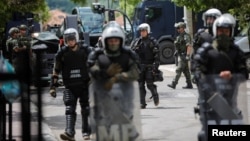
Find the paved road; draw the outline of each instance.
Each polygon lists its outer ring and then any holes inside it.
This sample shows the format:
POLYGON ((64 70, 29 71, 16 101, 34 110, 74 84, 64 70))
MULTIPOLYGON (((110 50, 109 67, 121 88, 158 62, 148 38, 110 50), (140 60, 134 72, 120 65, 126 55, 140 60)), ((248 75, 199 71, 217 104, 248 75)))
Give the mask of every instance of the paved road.
MULTIPOLYGON (((157 82, 159 97, 160 95, 160 102, 159 106, 155 107, 153 103, 149 98, 151 95, 149 91, 147 91, 147 104, 148 104, 146 109, 141 110, 141 116, 142 140, 145 141, 197 141, 197 134, 201 127, 200 125, 199 116, 194 114, 193 109, 196 106, 198 93, 195 84, 193 89, 182 89, 182 86, 186 85, 184 77, 182 76, 175 90, 174 90, 166 86, 171 82, 175 73, 175 65, 164 65, 160 67, 164 74, 164 82, 157 82)), ((65 124, 65 108, 62 99, 62 92, 63 88, 58 88, 58 95, 55 99, 49 96, 48 88, 44 90, 43 97, 43 105, 44 127, 44 133, 46 136, 46 141, 60 141, 59 135, 64 132, 65 124)), ((76 141, 82 140, 81 133, 81 121, 80 110, 79 105, 77 110, 78 116, 76 126, 76 141)), ((248 101, 250 101, 249 90, 248 88, 248 101)), ((248 79, 248 86, 250 89, 249 81, 248 79)), ((35 99, 33 96, 33 102, 35 99)), ((247 117, 250 119, 250 116, 247 117)))

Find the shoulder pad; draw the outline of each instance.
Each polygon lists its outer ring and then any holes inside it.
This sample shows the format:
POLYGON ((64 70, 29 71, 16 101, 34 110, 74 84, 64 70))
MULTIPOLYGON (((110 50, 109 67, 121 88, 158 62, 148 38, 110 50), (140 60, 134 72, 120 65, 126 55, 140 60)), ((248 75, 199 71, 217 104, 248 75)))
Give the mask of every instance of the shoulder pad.
POLYGON ((137 54, 136 53, 136 52, 131 49, 127 47, 122 47, 122 50, 130 55, 131 58, 136 61, 139 59, 137 54))
POLYGON ((205 30, 204 28, 200 28, 199 30, 198 28, 197 34, 199 34, 206 31, 205 30))
POLYGON ((154 45, 155 46, 159 45, 158 44, 158 41, 153 37, 152 36, 149 38, 154 45))
POLYGON ((92 50, 88 56, 88 61, 87 62, 88 66, 91 66, 89 67, 93 66, 99 55, 103 53, 103 49, 97 48, 96 47, 93 51, 92 50))
POLYGON ((89 56, 91 57, 89 58, 95 59, 93 58, 97 59, 94 57, 96 57, 101 54, 105 53, 103 52, 104 50, 100 48, 94 48, 94 50, 92 50, 89 56))
POLYGON ((211 43, 205 42, 205 44, 204 42, 200 48, 199 47, 194 57, 194 60, 201 62, 204 62, 206 60, 203 58, 206 58, 207 52, 212 49, 214 48, 212 47, 211 43))
POLYGON ((207 52, 208 50, 213 49, 213 47, 211 43, 206 42, 204 43, 203 43, 201 47, 197 50, 197 54, 203 54, 207 52))
POLYGON ((137 38, 132 41, 130 46, 132 47, 132 46, 140 44, 141 40, 141 38, 137 38))
POLYGON ((213 39, 213 37, 207 32, 204 32, 200 33, 200 35, 201 39, 202 38, 204 42, 207 42, 212 43, 213 39))
POLYGON ((97 47, 99 48, 94 48, 93 51, 98 54, 102 54, 104 51, 104 49, 102 48, 97 47))

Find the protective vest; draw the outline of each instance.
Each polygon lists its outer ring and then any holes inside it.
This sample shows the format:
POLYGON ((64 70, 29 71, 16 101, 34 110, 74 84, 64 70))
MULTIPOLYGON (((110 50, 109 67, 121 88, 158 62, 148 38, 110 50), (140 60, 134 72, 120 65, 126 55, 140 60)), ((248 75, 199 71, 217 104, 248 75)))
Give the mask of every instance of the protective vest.
POLYGON ((137 52, 138 56, 139 54, 140 63, 143 64, 153 64, 155 60, 155 56, 154 47, 156 47, 157 44, 155 43, 153 38, 151 37, 144 39, 139 39, 139 41, 138 41, 136 46, 139 46, 139 50, 137 52))
POLYGON ((189 45, 190 43, 190 35, 186 33, 182 33, 184 34, 179 35, 176 40, 175 43, 176 50, 177 50, 179 54, 186 53, 188 43, 189 45))
POLYGON ((207 66, 208 70, 207 74, 218 74, 222 71, 227 70, 231 71, 233 73, 239 73, 240 71, 241 66, 240 65, 245 63, 246 62, 241 62, 240 58, 243 56, 239 56, 239 50, 234 46, 232 47, 230 47, 230 49, 228 52, 220 51, 213 49, 214 50, 209 50, 207 55, 208 57, 207 66))
POLYGON ((122 50, 121 49, 121 54, 118 56, 114 56, 110 57, 105 55, 104 52, 98 54, 100 55, 97 56, 98 64, 101 66, 98 66, 102 69, 106 69, 108 68, 110 64, 115 63, 119 64, 120 65, 121 65, 123 71, 128 71, 129 69, 129 61, 128 61, 131 56, 129 53, 129 52, 122 50), (105 62, 104 64, 104 60, 106 60, 105 62))
POLYGON ((80 48, 80 49, 76 51, 72 51, 67 47, 62 49, 63 53, 62 58, 61 58, 63 63, 62 64, 62 75, 65 86, 71 86, 80 85, 84 86, 89 79, 86 62, 87 60, 87 56, 88 56, 86 51, 84 48, 80 48))

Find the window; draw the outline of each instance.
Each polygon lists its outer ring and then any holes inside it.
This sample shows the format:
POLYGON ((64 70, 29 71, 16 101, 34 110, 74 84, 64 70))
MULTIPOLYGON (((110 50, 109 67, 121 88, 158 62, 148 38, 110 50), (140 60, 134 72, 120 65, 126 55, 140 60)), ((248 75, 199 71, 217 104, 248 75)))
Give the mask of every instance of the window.
POLYGON ((152 21, 158 18, 162 15, 162 8, 156 7, 147 7, 145 10, 147 17, 149 21, 152 21))

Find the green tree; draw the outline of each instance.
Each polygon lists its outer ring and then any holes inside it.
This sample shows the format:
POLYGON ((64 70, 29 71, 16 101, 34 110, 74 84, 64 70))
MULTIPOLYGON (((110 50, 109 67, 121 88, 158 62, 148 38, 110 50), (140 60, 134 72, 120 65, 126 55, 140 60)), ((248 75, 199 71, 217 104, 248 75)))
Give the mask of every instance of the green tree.
POLYGON ((120 0, 119 4, 121 9, 124 11, 126 11, 126 14, 129 15, 127 16, 131 18, 132 17, 134 13, 134 9, 136 5, 140 2, 142 1, 140 0, 120 0))
POLYGON ((195 12, 200 12, 204 10, 206 10, 210 8, 216 8, 220 9, 223 13, 230 13, 236 16, 239 21, 239 22, 242 27, 245 26, 248 22, 245 17, 250 13, 250 1, 248 0, 171 0, 178 6, 185 6, 189 9, 195 12))
POLYGON ((49 16, 48 12, 49 10, 49 9, 45 0, 1 0, 0 3, 0 20, 1 18, 0 25, 0 32, 3 32, 5 28, 5 24, 10 20, 13 13, 15 12, 19 12, 23 13, 30 12, 34 13, 36 15, 35 20, 40 21, 46 20, 49 16))

